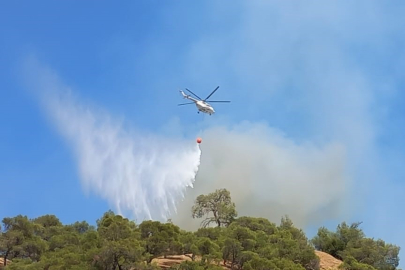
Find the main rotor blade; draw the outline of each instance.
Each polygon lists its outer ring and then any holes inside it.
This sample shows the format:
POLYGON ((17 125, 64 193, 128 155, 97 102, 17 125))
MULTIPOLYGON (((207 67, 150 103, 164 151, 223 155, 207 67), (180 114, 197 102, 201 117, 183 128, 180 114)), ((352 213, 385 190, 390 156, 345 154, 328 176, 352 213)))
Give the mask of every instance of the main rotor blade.
POLYGON ((205 102, 210 96, 212 96, 215 91, 218 91, 216 90, 220 87, 218 85, 215 89, 215 90, 212 91, 214 92, 210 92, 212 93, 208 95, 207 98, 204 99, 205 102))
POLYGON ((185 105, 194 104, 194 102, 188 102, 190 103, 186 103, 178 104, 178 106, 185 105))
POLYGON ((186 88, 184 88, 188 91, 200 100, 201 100, 201 98, 188 89, 186 88))
POLYGON ((209 103, 216 102, 224 102, 229 103, 231 101, 209 101, 209 103))

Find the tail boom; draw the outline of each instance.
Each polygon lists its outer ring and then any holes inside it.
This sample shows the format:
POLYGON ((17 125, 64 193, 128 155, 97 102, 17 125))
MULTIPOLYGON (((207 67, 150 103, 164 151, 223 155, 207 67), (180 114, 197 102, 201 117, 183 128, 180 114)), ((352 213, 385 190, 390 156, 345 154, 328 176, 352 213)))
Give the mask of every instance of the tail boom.
POLYGON ((195 102, 199 101, 189 95, 185 94, 182 90, 179 90, 183 97, 183 98, 191 100, 194 102, 195 102))

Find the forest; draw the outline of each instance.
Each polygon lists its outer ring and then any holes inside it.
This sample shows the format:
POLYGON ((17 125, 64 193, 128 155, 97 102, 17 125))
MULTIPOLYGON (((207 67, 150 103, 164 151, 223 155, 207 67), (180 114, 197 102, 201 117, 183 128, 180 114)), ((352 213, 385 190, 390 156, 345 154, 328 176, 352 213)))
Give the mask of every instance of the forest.
POLYGON ((153 262, 155 258, 182 254, 191 259, 171 267, 171 269, 194 270, 204 269, 287 270, 320 270, 319 259, 315 254, 315 250, 323 251, 344 262, 338 268, 349 270, 391 270, 398 269, 400 247, 383 241, 367 237, 361 229, 361 222, 349 224, 345 222, 339 223, 333 232, 322 226, 312 239, 308 239, 303 230, 296 227, 288 216, 281 217, 280 223, 276 224, 264 218, 244 216, 238 217, 236 206, 232 201, 230 192, 225 189, 219 189, 209 194, 198 196, 191 208, 190 214, 192 218, 201 219, 201 227, 194 231, 185 231, 170 221, 164 222, 146 220, 138 224, 109 210, 92 227, 87 221, 78 221, 72 224, 62 224, 57 216, 51 214, 33 218, 21 215, 2 218, 0 241, 0 256, 3 262, 0 268, 8 270, 17 269, 99 269, 107 270, 120 269, 162 269, 153 262))

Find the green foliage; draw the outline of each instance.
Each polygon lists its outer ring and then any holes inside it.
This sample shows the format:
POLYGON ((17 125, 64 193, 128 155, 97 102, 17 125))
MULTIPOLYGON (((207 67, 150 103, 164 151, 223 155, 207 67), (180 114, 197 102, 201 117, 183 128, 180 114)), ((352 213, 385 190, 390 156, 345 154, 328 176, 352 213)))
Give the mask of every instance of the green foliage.
POLYGON ((319 270, 319 259, 315 253, 315 249, 321 250, 343 260, 341 270, 396 270, 399 263, 399 247, 380 240, 366 238, 358 223, 349 225, 344 222, 338 225, 334 233, 323 227, 319 228, 317 235, 310 242, 303 231, 295 226, 289 217, 282 217, 279 226, 266 219, 246 216, 236 218, 235 206, 231 201, 229 192, 225 190, 218 190, 208 195, 200 195, 193 207, 194 217, 209 214, 214 217, 207 217, 203 227, 193 232, 182 230, 171 222, 163 223, 156 221, 143 221, 140 225, 109 210, 96 222, 97 226, 92 226, 85 221, 63 225, 55 215, 45 215, 31 220, 21 215, 10 218, 3 218, 0 235, 0 256, 13 262, 0 269, 25 269, 29 270, 46 269, 78 269, 103 270, 126 269, 153 270, 160 269, 152 260, 157 257, 183 254, 190 257, 192 261, 185 261, 170 268, 173 269, 220 270, 225 264, 233 269, 254 270, 278 269, 283 270, 319 270), (216 227, 207 227, 210 222, 217 223, 216 227))
POLYGON ((234 219, 237 215, 235 204, 231 200, 230 192, 225 189, 219 189, 214 192, 207 195, 200 195, 196 198, 194 206, 192 208, 192 218, 198 218, 207 217, 201 222, 202 227, 207 227, 212 223, 216 223, 218 227, 223 226, 228 226, 234 219), (212 214, 212 216, 208 215, 212 214))
POLYGON ((240 242, 239 242, 235 239, 230 238, 226 238, 223 244, 222 252, 223 260, 226 261, 230 261, 231 263, 231 269, 238 261, 242 253, 243 248, 240 242))
POLYGON ((270 260, 265 258, 255 257, 254 258, 246 263, 244 267, 245 270, 265 270, 269 269, 280 270, 305 270, 305 268, 300 265, 293 262, 293 261, 282 258, 275 258, 270 260))
POLYGON ((185 231, 181 231, 179 237, 179 241, 181 245, 182 254, 188 256, 194 261, 195 259, 195 255, 197 255, 199 251, 199 250, 196 243, 198 238, 194 233, 185 231))
POLYGON ((279 257, 289 259, 303 266, 308 269, 313 269, 319 267, 319 258, 315 255, 314 250, 302 229, 299 229, 293 226, 293 222, 287 217, 283 217, 280 224, 276 238, 280 238, 277 242, 279 253, 279 257))
POLYGON ((202 237, 198 239, 196 243, 197 247, 197 255, 200 255, 202 258, 202 262, 207 264, 211 264, 213 262, 218 262, 221 258, 221 254, 219 245, 210 239, 206 237, 202 237))
POLYGON ((172 270, 214 270, 223 270, 223 268, 219 266, 213 265, 206 265, 205 263, 197 262, 191 261, 193 262, 187 261, 185 261, 183 262, 177 266, 174 266, 169 269, 172 270))
POLYGON ((15 258, 25 258, 34 261, 38 261, 42 253, 47 249, 47 242, 36 234, 41 231, 40 226, 30 221, 26 216, 19 215, 13 218, 3 218, 3 225, 4 231, 0 237, 0 254, 2 254, 6 265, 7 260, 11 260, 15 258))
POLYGON ((246 227, 252 231, 257 232, 261 231, 262 232, 268 235, 274 234, 277 230, 277 228, 276 224, 272 223, 268 220, 263 218, 259 218, 249 217, 243 216, 245 217, 240 217, 236 220, 233 222, 243 227, 246 227))
POLYGON ((357 269, 395 270, 399 264, 399 247, 391 244, 386 244, 382 239, 375 240, 370 238, 366 238, 364 232, 359 228, 360 222, 354 223, 349 226, 347 223, 343 222, 337 226, 336 232, 332 232, 323 227, 319 228, 317 235, 311 240, 316 249, 329 253, 331 255, 344 261, 343 268, 348 270, 357 269))
POLYGON ((166 223, 164 224, 157 221, 144 221, 139 226, 141 234, 141 238, 145 243, 145 254, 147 262, 150 263, 152 259, 162 255, 165 256, 173 254, 177 254, 182 253, 182 244, 180 241, 180 228, 172 223, 166 223))
POLYGON ((135 266, 136 263, 143 260, 144 246, 141 240, 141 235, 134 222, 128 220, 127 218, 108 212, 103 217, 98 223, 99 224, 98 228, 101 244, 96 265, 105 269, 112 266, 113 268, 118 267, 118 269, 129 269, 135 266))
POLYGON ((377 269, 370 265, 365 263, 361 263, 357 261, 354 257, 350 256, 346 256, 344 260, 344 262, 339 268, 343 270, 375 270, 377 269))
POLYGON ((225 232, 223 228, 219 227, 212 228, 212 227, 210 228, 200 228, 196 231, 195 235, 199 237, 207 237, 211 239, 212 240, 218 240, 223 233, 225 232))

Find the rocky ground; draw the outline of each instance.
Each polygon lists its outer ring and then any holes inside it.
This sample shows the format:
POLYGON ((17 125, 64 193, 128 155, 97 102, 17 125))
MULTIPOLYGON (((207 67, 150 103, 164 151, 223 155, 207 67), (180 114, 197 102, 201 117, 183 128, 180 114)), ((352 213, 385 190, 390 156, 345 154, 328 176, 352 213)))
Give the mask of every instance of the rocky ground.
MULTIPOLYGON (((339 265, 343 262, 339 260, 328 254, 324 252, 319 251, 315 251, 317 256, 320 258, 320 270, 338 270, 339 265)), ((160 257, 153 260, 152 262, 156 262, 162 269, 167 269, 171 267, 172 265, 179 264, 183 261, 187 260, 191 261, 191 260, 188 256, 184 255, 177 255, 173 256, 169 256, 166 258, 160 257)), ((225 269, 230 269, 230 265, 224 266, 220 265, 225 269)))

